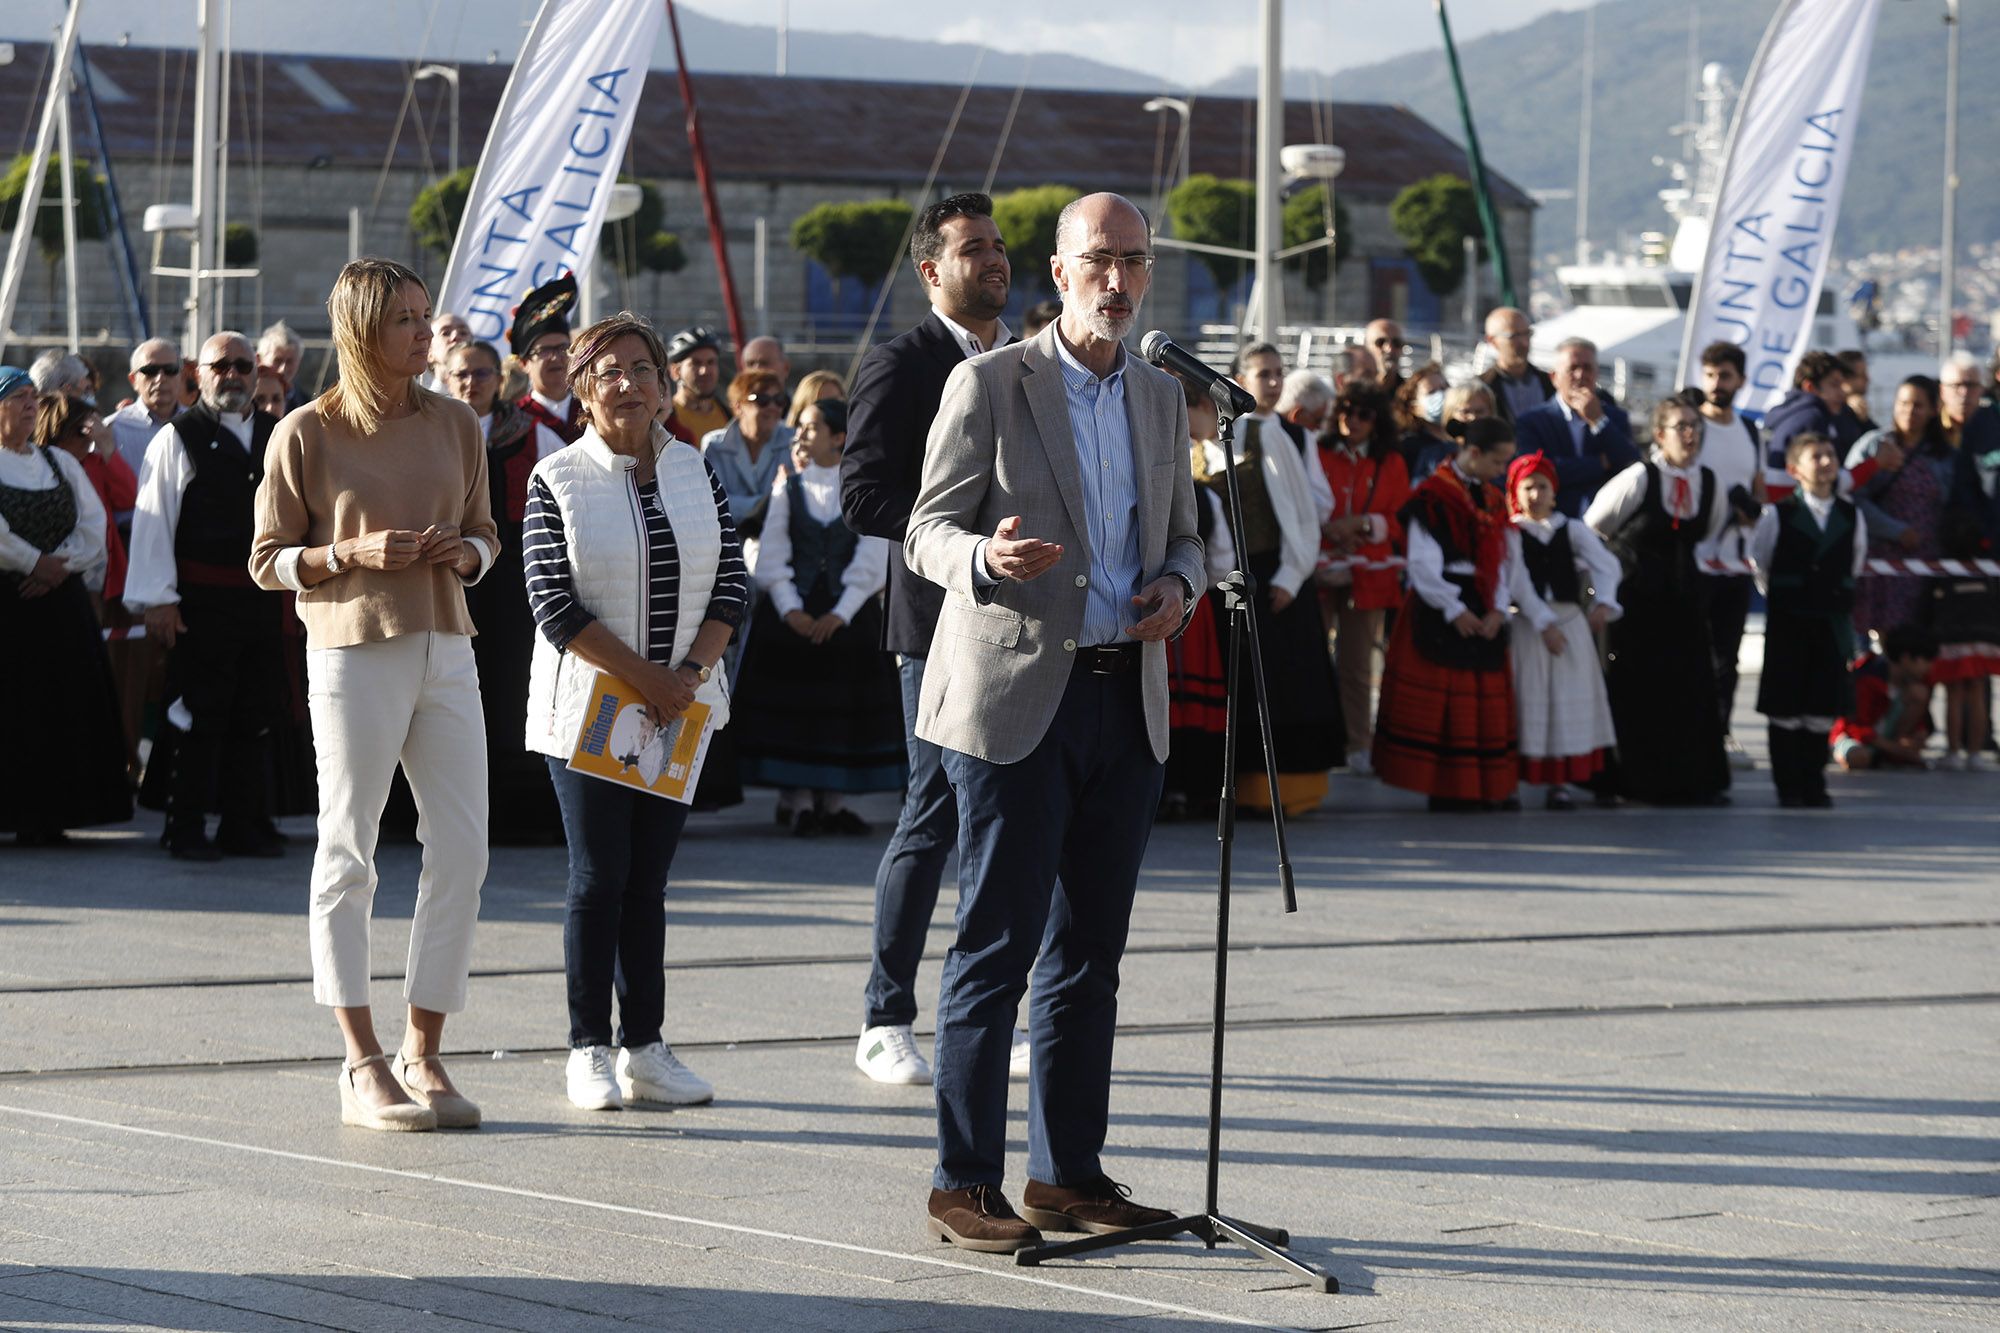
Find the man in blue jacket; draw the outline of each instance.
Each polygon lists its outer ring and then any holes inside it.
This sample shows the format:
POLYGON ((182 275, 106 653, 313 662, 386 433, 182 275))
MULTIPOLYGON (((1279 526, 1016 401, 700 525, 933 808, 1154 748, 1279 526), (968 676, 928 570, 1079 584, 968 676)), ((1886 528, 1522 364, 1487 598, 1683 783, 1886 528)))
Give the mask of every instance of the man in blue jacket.
POLYGON ((1787 448, 1792 437, 1808 431, 1835 438, 1835 418, 1846 405, 1847 377, 1834 353, 1814 349, 1803 354, 1794 375, 1794 386, 1763 418, 1763 435, 1769 467, 1784 469, 1787 448))
POLYGON ((1633 441, 1628 416, 1609 394, 1598 388, 1598 353, 1594 342, 1575 336, 1557 345, 1551 374, 1556 395, 1540 406, 1520 414, 1516 420, 1517 456, 1539 451, 1553 462, 1557 472, 1557 507, 1570 518, 1578 518, 1598 488, 1641 457, 1633 441))

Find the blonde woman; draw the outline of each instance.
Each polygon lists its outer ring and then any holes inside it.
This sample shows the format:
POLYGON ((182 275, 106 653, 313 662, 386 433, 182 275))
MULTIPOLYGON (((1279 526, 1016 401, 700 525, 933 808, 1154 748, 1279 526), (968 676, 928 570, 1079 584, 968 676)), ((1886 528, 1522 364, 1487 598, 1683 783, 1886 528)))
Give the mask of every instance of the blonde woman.
POLYGON ((479 1109, 459 1093, 438 1058, 445 1017, 465 1004, 472 938, 487 861, 487 756, 464 587, 484 574, 497 550, 480 425, 471 407, 421 387, 432 339, 429 294, 414 272, 388 259, 360 259, 342 269, 327 303, 341 368, 340 382, 276 428, 257 497, 251 571, 261 587, 295 590, 306 627, 310 714, 317 748, 320 804, 309 929, 316 1001, 333 1008, 347 1047, 339 1087, 343 1123, 380 1131, 478 1126, 479 1109), (399 762, 415 795, 424 850, 404 990, 409 1007, 406 1034, 392 1066, 378 1042, 370 1006, 369 926, 376 876, 373 862, 380 816, 399 762))

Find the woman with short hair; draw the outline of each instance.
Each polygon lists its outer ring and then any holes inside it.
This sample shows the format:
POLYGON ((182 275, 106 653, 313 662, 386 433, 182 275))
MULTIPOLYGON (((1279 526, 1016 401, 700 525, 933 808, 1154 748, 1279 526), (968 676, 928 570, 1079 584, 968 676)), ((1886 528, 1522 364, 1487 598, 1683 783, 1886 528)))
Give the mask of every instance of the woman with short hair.
POLYGON ((256 500, 251 572, 262 588, 294 591, 307 636, 308 702, 317 752, 320 802, 310 915, 315 1000, 334 1009, 347 1049, 339 1083, 343 1123, 381 1131, 478 1126, 480 1109, 457 1091, 438 1058, 446 1015, 464 1008, 474 931, 487 859, 487 751, 464 587, 482 577, 496 554, 484 444, 472 409, 421 386, 432 338, 429 294, 419 277, 399 263, 370 257, 344 266, 327 301, 341 368, 340 382, 275 428, 256 500), (409 1006, 406 1034, 392 1069, 377 1039, 370 1006, 369 920, 377 878, 373 862, 382 811, 399 762, 416 799, 423 856, 404 990, 409 1006))
POLYGON ((738 374, 729 386, 727 394, 733 417, 730 424, 703 437, 700 450, 722 485, 741 537, 751 539, 761 531, 767 503, 777 475, 792 451, 793 430, 782 419, 788 405, 780 380, 769 372, 751 371, 738 374))
MULTIPOLYGON (((126 821, 132 812, 119 710, 100 628, 84 580, 105 564, 106 511, 84 469, 65 448, 34 446, 38 399, 28 372, 0 365, 0 645, 0 699, 0 756, 0 831, 13 831, 18 846, 51 846, 66 843, 65 829, 126 821)), ((56 405, 51 412, 66 418, 69 408, 56 405)))
POLYGON ((614 675, 644 695, 655 727, 678 718, 697 700, 709 707, 714 727, 726 726, 730 707, 718 663, 747 606, 748 577, 723 486, 700 453, 676 440, 656 418, 664 397, 666 350, 649 323, 625 311, 576 334, 568 379, 587 426, 577 442, 537 464, 531 477, 524 537, 528 596, 540 633, 534 644, 526 728, 527 747, 543 755, 560 804, 570 852, 564 946, 569 1016, 568 1095, 583 1110, 616 1110, 629 1101, 690 1105, 712 1099, 712 1086, 681 1063, 664 1040, 664 889, 689 806, 568 769, 599 671, 614 675), (612 1027, 615 992, 620 1028, 612 1027))

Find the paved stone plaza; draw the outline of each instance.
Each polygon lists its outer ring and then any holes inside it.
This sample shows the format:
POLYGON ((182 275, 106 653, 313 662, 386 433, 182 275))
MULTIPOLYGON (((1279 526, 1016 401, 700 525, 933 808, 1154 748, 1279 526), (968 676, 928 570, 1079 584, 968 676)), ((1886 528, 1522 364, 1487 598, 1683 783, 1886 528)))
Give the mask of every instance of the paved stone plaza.
MULTIPOLYGON (((1223 1211, 1292 1230, 1298 1254, 1332 1270, 1344 1290, 1323 1296, 1237 1252, 1182 1240, 1033 1269, 936 1245, 921 1230, 934 1139, 928 1090, 877 1087, 853 1069, 879 840, 797 841, 773 828, 767 800, 692 823, 669 894, 669 1041, 719 1092, 702 1109, 585 1114, 563 1098, 562 850, 498 849, 486 891, 471 1007, 446 1032, 459 1084, 486 1109, 480 1132, 386 1137, 337 1126, 335 1028, 308 998, 303 912, 311 824, 295 820, 289 859, 196 867, 166 859, 147 821, 61 851, 0 851, 0 1326, 75 1329, 835 1328, 852 1330, 1256 1326, 1308 1329, 1992 1328, 2000 1323, 2000 967, 2000 777, 1945 773, 1836 779, 1837 811, 1780 813, 1760 771, 1727 810, 1437 816, 1371 782, 1336 776, 1326 808, 1291 827, 1301 911, 1279 914, 1268 825, 1245 825, 1233 956, 1223 1211)), ((1181 823, 1155 833, 1126 965, 1108 1170, 1144 1201, 1193 1211, 1201 1204, 1214 894, 1212 827, 1181 823)), ((379 1014, 394 1015, 418 853, 386 848, 376 936, 379 1014)), ((948 884, 922 985, 926 1031, 953 897, 948 884)), ((1016 1083, 1011 1192, 1019 1197, 1025 1088, 1016 1083)))

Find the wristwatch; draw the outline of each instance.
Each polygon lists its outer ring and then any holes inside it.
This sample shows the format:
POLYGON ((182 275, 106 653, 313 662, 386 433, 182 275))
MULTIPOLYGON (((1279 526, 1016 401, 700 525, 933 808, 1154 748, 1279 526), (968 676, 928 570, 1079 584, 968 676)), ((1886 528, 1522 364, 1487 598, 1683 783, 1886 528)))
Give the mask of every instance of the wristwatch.
POLYGON ((325 566, 330 574, 338 574, 343 571, 344 566, 337 553, 337 540, 329 543, 325 566))
POLYGON ((682 667, 692 669, 696 671, 699 683, 706 684, 711 678, 713 667, 701 665, 689 658, 683 660, 682 667))

